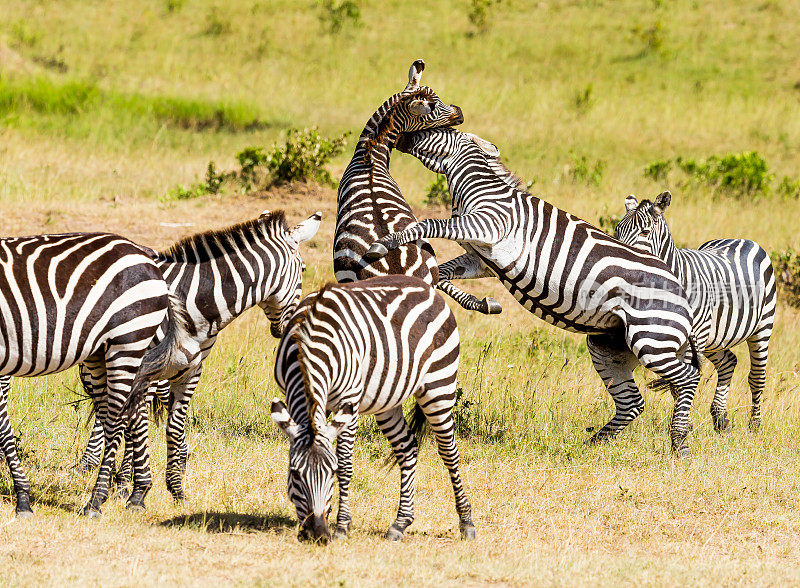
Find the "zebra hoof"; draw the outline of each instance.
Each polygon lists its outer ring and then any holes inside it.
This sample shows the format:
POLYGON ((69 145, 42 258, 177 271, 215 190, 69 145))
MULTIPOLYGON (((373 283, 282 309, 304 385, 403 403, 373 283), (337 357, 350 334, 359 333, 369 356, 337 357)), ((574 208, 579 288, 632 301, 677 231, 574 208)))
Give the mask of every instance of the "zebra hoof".
POLYGON ((462 524, 460 529, 461 533, 461 538, 466 541, 475 540, 476 536, 475 526, 471 524, 462 524))
POLYGON ((714 417, 713 422, 714 428, 717 433, 722 433, 727 431, 730 427, 730 419, 723 417, 714 417))
POLYGON ((756 433, 760 430, 761 426, 762 423, 761 418, 755 418, 750 420, 749 426, 750 430, 754 433, 756 433))
POLYGON ((385 535, 385 539, 395 542, 402 541, 404 538, 404 532, 400 530, 393 526, 391 526, 387 531, 385 535))
POLYGON ((499 302, 494 299, 490 297, 484 299, 486 309, 485 314, 489 315, 493 315, 502 313, 502 307, 499 302))
POLYGON ((685 459, 689 457, 690 457, 690 451, 688 447, 684 446, 679 448, 674 451, 675 455, 676 458, 681 459, 685 459))
POLYGON ((379 242, 375 242, 363 256, 366 261, 374 261, 388 255, 388 248, 379 242))
POLYGON ((342 540, 347 538, 349 533, 345 530, 343 530, 338 529, 333 533, 332 538, 334 540, 342 540))
POLYGON ((17 510, 15 515, 17 520, 25 520, 29 519, 34 518, 34 513, 30 510, 17 510))
POLYGON ((79 463, 67 469, 67 474, 71 477, 78 477, 82 476, 88 472, 89 468, 80 463, 79 463))
POLYGON ((100 520, 102 517, 102 513, 98 510, 94 508, 90 505, 87 505, 83 512, 84 517, 90 520, 100 520))
POLYGON ((133 513, 142 513, 146 511, 146 506, 142 503, 127 502, 126 506, 126 510, 133 513))
POLYGON ((131 493, 129 489, 125 487, 120 487, 115 491, 114 496, 115 498, 122 501, 129 498, 131 493))

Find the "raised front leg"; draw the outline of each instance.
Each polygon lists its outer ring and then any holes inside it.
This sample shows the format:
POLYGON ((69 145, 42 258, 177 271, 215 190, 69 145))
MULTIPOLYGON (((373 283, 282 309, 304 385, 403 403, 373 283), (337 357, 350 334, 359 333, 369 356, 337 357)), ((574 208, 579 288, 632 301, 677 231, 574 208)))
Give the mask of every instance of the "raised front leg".
POLYGON ((461 305, 464 309, 480 312, 484 314, 498 314, 502 313, 502 307, 495 299, 488 297, 481 300, 474 296, 464 292, 449 281, 453 279, 474 279, 494 276, 477 255, 468 253, 460 256, 439 266, 439 274, 440 278, 437 287, 461 305))
POLYGON ((352 519, 349 503, 349 488, 353 473, 352 454, 355 436, 358 424, 358 415, 355 414, 348 426, 340 434, 337 439, 336 450, 338 466, 339 500, 336 529, 333 538, 347 537, 352 519))
POLYGON ((374 243, 364 256, 364 260, 374 260, 383 257, 390 251, 400 246, 419 239, 439 238, 480 245, 491 245, 498 242, 507 234, 508 228, 506 221, 493 213, 474 213, 447 219, 425 219, 402 231, 387 235, 374 243))
POLYGON ((401 405, 389 411, 376 415, 376 421, 378 426, 387 438, 393 450, 400 469, 400 498, 398 512, 395 522, 390 526, 385 536, 388 540, 397 541, 403 540, 405 530, 414 521, 414 503, 417 457, 417 442, 406 422, 401 405))
POLYGON ((17 518, 28 518, 34 516, 30 504, 30 485, 26 477, 17 454, 15 438, 7 411, 7 400, 10 389, 11 380, 10 376, 1 376, 0 381, 0 447, 4 454, 12 477, 16 499, 15 509, 17 518))

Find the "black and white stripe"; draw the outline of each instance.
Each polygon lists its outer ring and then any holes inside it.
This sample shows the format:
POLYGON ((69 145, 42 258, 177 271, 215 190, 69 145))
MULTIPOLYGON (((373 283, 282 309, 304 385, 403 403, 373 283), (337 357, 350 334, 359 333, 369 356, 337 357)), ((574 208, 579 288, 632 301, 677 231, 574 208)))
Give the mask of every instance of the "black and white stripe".
MULTIPOLYGON (((175 500, 184 499, 183 478, 187 456, 185 437, 185 423, 188 406, 200 378, 203 362, 211 351, 221 331, 243 312, 254 306, 260 307, 269 319, 273 336, 279 337, 296 308, 300 298, 304 265, 298 246, 313 237, 320 226, 321 216, 319 212, 292 228, 288 228, 283 211, 272 213, 266 211, 256 219, 222 229, 197 234, 183 239, 162 253, 155 254, 156 263, 163 275, 171 292, 184 303, 188 314, 188 328, 191 338, 181 353, 174 356, 170 365, 169 382, 160 382, 151 391, 169 407, 166 426, 167 458, 166 483, 175 500)), ((143 430, 126 431, 126 455, 117 478, 121 484, 127 483, 132 465, 135 473, 144 457, 140 443, 146 435, 146 418, 143 430)), ((95 465, 103 443, 96 424, 92 436, 79 466, 85 468, 95 465)), ((82 376, 88 376, 85 386, 90 392, 95 389, 96 374, 83 371, 82 376)))
POLYGON ((710 360, 717 372, 717 385, 711 409, 715 429, 724 430, 730 425, 727 416, 727 400, 731 380, 737 361, 730 348, 747 341, 751 366, 748 380, 752 395, 751 428, 757 430, 761 422, 761 398, 765 386, 769 341, 772 332, 777 296, 774 272, 767 252, 753 241, 742 239, 716 239, 703 244, 697 249, 677 249, 663 214, 672 201, 669 191, 661 193, 653 202, 644 199, 640 204, 633 194, 625 199, 626 214, 616 227, 616 235, 619 240, 663 259, 685 288, 694 315, 693 328, 698 350, 710 360))
POLYGON ((423 238, 444 238, 458 241, 468 253, 440 266, 440 279, 496 276, 524 307, 546 322, 568 330, 585 334, 594 364, 616 402, 616 415, 593 437, 597 440, 616 434, 643 410, 644 401, 633 380, 632 369, 639 362, 676 386, 678 392, 671 426, 672 448, 681 454, 687 454, 688 413, 700 375, 697 367, 683 362, 683 352, 691 343, 691 308, 681 285, 663 261, 623 244, 589 224, 527 193, 500 162, 498 148, 481 138, 451 129, 435 129, 406 134, 396 147, 418 157, 429 169, 446 175, 453 200, 453 217, 445 220, 424 220, 401 232, 384 237, 372 246, 366 257, 373 259, 407 242, 423 238))
POLYGON ((347 535, 350 526, 349 487, 352 476, 352 451, 359 414, 375 414, 378 425, 391 444, 401 471, 400 502, 397 518, 387 532, 387 538, 399 540, 413 520, 417 444, 413 432, 404 419, 402 403, 413 394, 437 439, 439 453, 450 473, 463 537, 474 538, 470 504, 463 487, 458 468, 459 461, 451 413, 455 400, 459 354, 459 337, 455 318, 441 296, 426 282, 407 276, 384 276, 347 284, 331 284, 305 299, 279 345, 275 373, 278 385, 285 392, 287 405, 275 398, 272 407, 273 418, 290 439, 288 493, 298 513, 301 538, 330 539, 327 520, 330 513, 334 479, 338 473, 339 501, 336 535, 347 535), (326 422, 326 412, 336 412, 330 424, 326 422))
POLYGON ((491 299, 481 300, 463 292, 448 281, 439 281, 435 254, 429 243, 423 240, 405 244, 396 251, 384 258, 368 262, 362 257, 372 243, 385 235, 405 229, 418 221, 389 171, 390 155, 400 133, 414 130, 458 124, 464 120, 459 106, 445 105, 430 88, 418 86, 425 63, 418 59, 410 67, 408 84, 404 90, 388 98, 369 119, 360 136, 353 156, 340 182, 338 196, 337 223, 333 248, 334 271, 338 282, 349 282, 382 275, 401 274, 414 276, 440 288, 467 309, 488 313, 499 312, 499 305, 491 299))
MULTIPOLYGON (((12 474, 17 501, 16 509, 19 516, 30 515, 30 487, 20 466, 6 409, 9 376, 35 376, 59 372, 80 363, 92 366, 97 374, 97 419, 101 426, 106 448, 93 493, 83 512, 89 516, 98 516, 108 494, 108 485, 116 451, 126 422, 125 411, 136 413, 151 378, 161 375, 160 357, 171 353, 179 343, 176 322, 183 319, 178 301, 171 301, 163 276, 147 250, 117 235, 101 233, 75 233, 0 239, 0 371, 3 396, 0 405, 0 442, 12 474), (166 334, 160 344, 148 351, 160 326, 165 326, 166 334)), ((137 495, 144 496, 151 485, 148 460, 143 460, 137 481, 137 495)))

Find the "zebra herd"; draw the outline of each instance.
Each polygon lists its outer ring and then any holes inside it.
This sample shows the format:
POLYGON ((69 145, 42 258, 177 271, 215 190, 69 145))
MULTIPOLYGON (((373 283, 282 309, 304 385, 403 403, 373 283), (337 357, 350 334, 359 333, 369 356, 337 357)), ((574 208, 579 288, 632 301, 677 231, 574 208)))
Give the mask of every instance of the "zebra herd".
POLYGON ((30 488, 18 460, 6 409, 10 376, 37 376, 80 365, 80 377, 95 406, 96 422, 87 448, 76 469, 99 467, 97 482, 83 514, 96 518, 108 494, 118 446, 124 436, 125 452, 117 481, 133 483, 127 507, 141 510, 150 486, 147 396, 167 411, 167 487, 177 501, 184 497, 183 476, 186 465, 185 421, 189 402, 219 332, 245 310, 258 305, 269 319, 273 336, 280 337, 274 375, 286 398, 272 400, 272 418, 289 439, 288 494, 297 511, 300 537, 325 541, 347 535, 351 524, 349 501, 353 447, 359 414, 372 414, 391 446, 400 469, 400 500, 396 518, 385 537, 399 541, 413 521, 418 430, 427 420, 451 479, 462 538, 475 538, 470 503, 462 482, 452 416, 459 359, 459 336, 455 318, 436 287, 467 309, 495 315, 502 307, 492 298, 480 300, 456 287, 450 280, 497 277, 523 307, 549 324, 585 335, 592 362, 615 402, 615 415, 591 439, 596 442, 616 435, 644 410, 644 400, 632 377, 639 363, 656 374, 676 398, 669 436, 675 455, 688 455, 689 412, 700 377, 700 355, 706 355, 718 372, 717 390, 710 410, 717 430, 728 428, 727 396, 736 360, 730 348, 746 340, 750 350, 751 428, 758 429, 777 290, 769 257, 754 241, 718 238, 694 250, 676 249, 663 215, 672 197, 665 191, 652 202, 628 197, 614 237, 530 194, 500 160, 498 148, 478 136, 454 129, 464 121, 460 107, 444 104, 432 89, 419 85, 424 63, 417 59, 410 68, 406 88, 385 101, 367 121, 339 185, 333 259, 336 282, 300 300, 303 264, 299 245, 315 236, 321 220, 319 212, 290 229, 283 214, 266 212, 252 221, 186 238, 160 253, 110 234, 76 234, 0 239, 0 442, 13 476, 17 516, 30 516, 30 488), (431 170, 446 176, 452 199, 452 217, 445 220, 417 220, 388 169, 394 149, 414 156, 431 170), (439 265, 427 238, 455 239, 467 253, 439 265), (328 525, 334 487, 338 482, 339 502, 333 534, 328 525), (403 401, 413 396, 417 406, 410 425, 404 417, 403 401))

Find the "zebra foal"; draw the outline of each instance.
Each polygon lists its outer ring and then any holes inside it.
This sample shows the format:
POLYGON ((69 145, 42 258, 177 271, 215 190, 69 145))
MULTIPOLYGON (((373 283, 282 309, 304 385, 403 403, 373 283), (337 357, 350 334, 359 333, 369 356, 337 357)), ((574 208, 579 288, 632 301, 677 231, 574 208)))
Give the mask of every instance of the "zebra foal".
MULTIPOLYGON (((85 515, 99 518, 101 507, 108 495, 108 483, 127 414, 135 415, 151 379, 160 375, 164 358, 181 345, 184 312, 179 302, 171 298, 162 275, 147 250, 117 235, 101 233, 75 233, 0 239, 0 375, 5 386, 10 376, 37 376, 59 372, 80 363, 90 365, 97 375, 97 419, 101 426, 106 448, 91 497, 84 510, 85 515), (148 351, 162 322, 167 330, 161 342, 148 351)), ((12 474, 18 517, 30 516, 30 486, 21 468, 8 418, 5 394, 0 407, 0 441, 12 474)), ((144 460, 137 481, 137 491, 146 493, 149 488, 149 461, 144 460)))
POLYGON ((441 280, 497 276, 521 305, 546 322, 570 331, 587 334, 587 344, 595 367, 616 404, 616 415, 593 437, 595 441, 615 435, 643 411, 644 401, 633 380, 632 370, 639 362, 673 384, 678 391, 671 426, 672 449, 679 455, 687 455, 688 414, 700 376, 696 356, 693 366, 681 360, 685 350, 691 345, 691 309, 682 286, 662 260, 621 243, 582 220, 528 193, 500 161, 498 148, 479 137, 447 128, 420 131, 403 136, 396 147, 415 156, 431 170, 446 175, 453 200, 452 219, 422 220, 401 232, 390 234, 371 245, 366 258, 378 258, 407 242, 423 238, 443 238, 457 241, 468 253, 439 266, 441 280))
POLYGON ((664 261, 685 288, 694 315, 693 328, 698 350, 710 360, 717 373, 717 384, 710 411, 715 429, 721 431, 728 428, 727 403, 731 380, 737 361, 731 349, 740 343, 747 341, 750 358, 750 371, 748 379, 752 400, 750 427, 757 431, 761 423, 761 398, 765 385, 769 343, 773 327, 777 293, 774 273, 768 253, 755 242, 743 239, 715 239, 702 244, 697 250, 676 248, 664 214, 671 202, 671 192, 665 191, 652 201, 644 200, 640 203, 632 194, 625 199, 626 214, 617 225, 615 232, 619 240, 656 256, 664 261))
MULTIPOLYGON (((221 331, 246 310, 257 305, 268 316, 272 336, 280 337, 300 299, 305 264, 300 253, 300 244, 313 238, 320 226, 321 213, 317 212, 294 227, 287 226, 284 211, 264 212, 257 218, 231 226, 185 237, 161 253, 154 253, 155 261, 172 293, 186 305, 189 344, 169 361, 165 375, 169 381, 160 381, 153 390, 158 399, 155 404, 169 407, 166 428, 167 452, 166 484, 175 501, 184 499, 183 476, 186 466, 185 421, 189 403, 200 379, 203 363, 211 351, 221 331)), ((128 483, 132 466, 135 473, 145 457, 143 443, 146 438, 146 407, 142 406, 144 413, 138 429, 126 431, 125 456, 116 480, 122 487, 128 483)), ((96 424, 86 450, 78 466, 83 469, 93 466, 102 450, 103 440, 96 424)), ((81 376, 88 391, 96 390, 96 375, 90 370, 82 370, 81 376)))
POLYGON ((349 486, 352 476, 352 452, 359 414, 374 414, 378 425, 391 444, 400 468, 400 503, 397 516, 385 535, 389 540, 402 540, 406 528, 413 522, 417 444, 413 433, 404 418, 402 402, 413 395, 433 431, 440 455, 449 471, 463 538, 474 539, 471 507, 461 480, 451 411, 454 406, 459 355, 459 337, 455 318, 445 302, 430 285, 416 278, 404 276, 385 276, 347 284, 330 284, 305 299, 279 344, 275 371, 276 381, 286 396, 286 404, 277 398, 272 402, 272 418, 290 439, 288 494, 296 509, 300 525, 300 537, 328 541, 331 536, 328 526, 335 477, 339 484, 339 505, 335 536, 346 536, 350 527, 349 486), (330 423, 325 422, 327 411, 336 413, 330 423))

